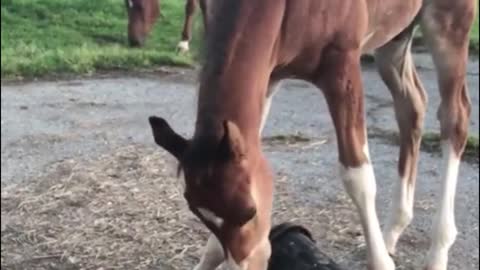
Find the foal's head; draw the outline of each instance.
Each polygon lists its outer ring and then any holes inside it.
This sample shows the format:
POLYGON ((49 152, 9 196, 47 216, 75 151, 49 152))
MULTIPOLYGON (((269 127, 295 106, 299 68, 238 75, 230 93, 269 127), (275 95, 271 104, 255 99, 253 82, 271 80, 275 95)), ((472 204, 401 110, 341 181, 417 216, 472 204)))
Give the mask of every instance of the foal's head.
POLYGON ((137 47, 143 45, 146 38, 152 28, 159 15, 159 5, 158 0, 125 0, 125 2, 128 14, 128 38, 130 46, 137 47))
POLYGON ((250 166, 246 153, 244 140, 237 126, 228 120, 223 123, 223 129, 220 134, 196 138, 192 140, 187 140, 173 131, 167 122, 163 119, 155 117, 150 117, 150 122, 156 143, 177 158, 180 163, 180 167, 184 173, 186 186, 184 195, 192 212, 201 219, 204 224, 219 238, 224 234, 230 234, 229 230, 241 228, 256 216, 256 204, 252 196, 250 166))

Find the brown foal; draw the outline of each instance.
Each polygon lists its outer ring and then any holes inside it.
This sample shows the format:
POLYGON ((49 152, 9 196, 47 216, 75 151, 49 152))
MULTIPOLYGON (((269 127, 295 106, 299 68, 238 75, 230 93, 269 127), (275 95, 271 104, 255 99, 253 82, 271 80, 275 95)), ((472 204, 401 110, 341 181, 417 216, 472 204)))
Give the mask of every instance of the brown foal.
POLYGON ((185 196, 190 208, 213 233, 207 244, 206 252, 195 270, 213 270, 223 262, 232 270, 266 270, 271 251, 268 239, 272 207, 273 187, 271 170, 263 153, 260 136, 277 82, 287 78, 297 78, 311 82, 324 92, 336 130, 341 178, 359 213, 366 241, 369 270, 394 270, 394 264, 389 255, 394 253, 398 239, 413 218, 413 201, 422 128, 426 107, 426 96, 413 62, 411 47, 415 27, 419 24, 430 49, 439 75, 439 88, 442 101, 438 113, 443 141, 444 169, 439 193, 437 213, 433 224, 431 248, 427 257, 425 270, 447 270, 448 252, 457 235, 454 217, 454 198, 461 156, 465 147, 470 111, 469 97, 465 81, 470 29, 475 15, 475 2, 471 0, 260 0, 214 0, 208 4, 215 6, 207 37, 206 57, 200 78, 197 119, 194 137, 188 141, 173 131, 165 120, 157 117, 150 118, 155 141, 177 158, 184 173, 186 185, 185 196), (393 192, 392 212, 382 234, 375 207, 376 182, 368 148, 360 60, 361 53, 375 49, 379 71, 392 95, 401 138, 397 186, 393 192))

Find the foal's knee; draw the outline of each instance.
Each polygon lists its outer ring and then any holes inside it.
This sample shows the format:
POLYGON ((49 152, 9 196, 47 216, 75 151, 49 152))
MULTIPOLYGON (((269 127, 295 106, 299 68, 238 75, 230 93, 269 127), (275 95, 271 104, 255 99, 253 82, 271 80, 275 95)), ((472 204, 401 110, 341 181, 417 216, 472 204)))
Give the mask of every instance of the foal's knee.
POLYGON ((438 111, 438 118, 440 122, 442 139, 450 142, 452 145, 456 154, 460 155, 463 153, 466 143, 468 135, 469 122, 470 120, 472 107, 467 88, 464 80, 451 84, 458 86, 452 86, 448 91, 450 92, 446 95, 443 95, 442 102, 438 111))

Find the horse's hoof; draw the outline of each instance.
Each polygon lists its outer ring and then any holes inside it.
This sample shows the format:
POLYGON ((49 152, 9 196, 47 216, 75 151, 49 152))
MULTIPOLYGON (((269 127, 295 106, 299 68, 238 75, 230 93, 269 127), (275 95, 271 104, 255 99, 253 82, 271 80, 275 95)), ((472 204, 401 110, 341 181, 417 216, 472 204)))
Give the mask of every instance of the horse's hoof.
POLYGON ((187 41, 183 41, 179 42, 179 43, 177 47, 177 52, 180 54, 184 54, 188 52, 189 52, 189 42, 187 41))

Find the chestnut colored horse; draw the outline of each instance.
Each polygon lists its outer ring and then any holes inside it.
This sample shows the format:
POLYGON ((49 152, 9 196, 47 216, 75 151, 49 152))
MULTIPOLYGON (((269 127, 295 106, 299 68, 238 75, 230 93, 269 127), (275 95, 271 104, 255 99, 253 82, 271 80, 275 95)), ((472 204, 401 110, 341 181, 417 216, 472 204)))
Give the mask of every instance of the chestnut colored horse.
MULTIPOLYGON (((125 2, 128 14, 128 38, 130 46, 135 47, 143 46, 146 38, 150 32, 160 13, 160 0, 125 0, 125 2)), ((199 3, 202 11, 205 30, 207 25, 207 18, 209 11, 207 8, 207 4, 209 0, 186 0, 184 25, 183 27, 182 38, 177 47, 180 52, 184 53, 189 51, 189 43, 191 39, 192 28, 194 15, 199 3)))
POLYGON ((442 101, 438 112, 443 142, 443 174, 440 180, 437 211, 433 224, 430 251, 426 257, 425 270, 447 270, 448 251, 456 239, 457 231, 454 218, 454 202, 460 162, 466 143, 471 108, 466 83, 466 67, 469 44, 469 34, 475 15, 475 2, 471 0, 220 0, 209 3, 215 7, 207 38, 206 57, 200 78, 197 119, 194 137, 188 140, 175 133, 164 119, 156 117, 149 118, 156 143, 165 149, 178 159, 186 181, 185 197, 191 210, 213 233, 207 244, 206 251, 195 270, 213 270, 223 262, 232 270, 265 270, 271 253, 269 235, 273 195, 272 173, 262 150, 260 135, 266 119, 276 84, 286 78, 299 78, 315 84, 325 95, 336 131, 339 157, 339 172, 347 192, 352 199, 360 216, 366 243, 369 270, 393 270, 395 266, 389 254, 394 254, 397 241, 412 219, 418 156, 427 101, 426 95, 414 65, 411 48, 415 27, 419 24, 432 54, 439 76, 439 90, 442 101), (393 193, 391 215, 382 234, 375 206, 376 182, 368 148, 360 59, 361 53, 375 49, 379 71, 392 95, 401 138, 398 170, 399 178, 393 193))

